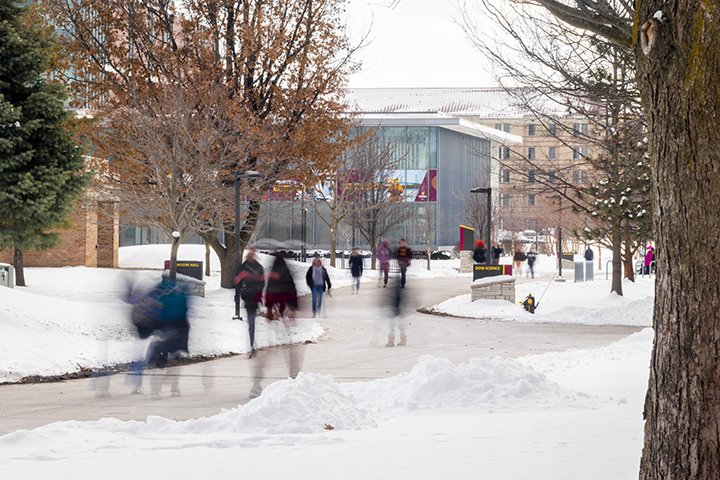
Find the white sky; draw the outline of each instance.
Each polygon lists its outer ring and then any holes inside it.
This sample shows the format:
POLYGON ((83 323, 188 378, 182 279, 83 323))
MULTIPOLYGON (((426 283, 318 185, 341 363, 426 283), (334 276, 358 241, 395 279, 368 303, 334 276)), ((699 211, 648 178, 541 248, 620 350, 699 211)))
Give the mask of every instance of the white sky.
POLYGON ((368 44, 358 57, 362 64, 362 70, 350 78, 349 87, 480 87, 496 85, 483 57, 472 46, 456 22, 459 8, 457 0, 373 0, 349 0, 348 15, 348 28, 353 39, 370 29, 368 44), (386 6, 397 3, 392 9, 386 6))

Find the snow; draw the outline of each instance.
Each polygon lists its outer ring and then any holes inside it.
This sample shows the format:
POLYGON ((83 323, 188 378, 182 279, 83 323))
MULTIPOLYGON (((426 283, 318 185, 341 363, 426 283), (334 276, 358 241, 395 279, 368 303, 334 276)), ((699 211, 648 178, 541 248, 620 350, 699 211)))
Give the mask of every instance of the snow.
MULTIPOLYGON (((391 377, 359 382, 340 382, 331 376, 308 373, 269 384, 257 399, 209 417, 180 421, 154 416, 139 422, 105 418, 89 422, 57 422, 32 430, 21 430, 0 437, 0 463, 4 478, 108 478, 205 478, 209 473, 218 480, 242 477, 313 479, 434 479, 439 477, 556 480, 624 479, 637 477, 643 434, 642 413, 653 333, 649 327, 620 341, 601 348, 555 352, 517 358, 481 357, 457 364, 440 357, 420 356, 412 369, 391 377)), ((132 359, 134 343, 127 322, 128 308, 121 300, 128 281, 150 284, 159 278, 160 270, 127 271, 79 268, 27 269, 28 289, 0 289, 0 380, 13 381, 24 375, 58 373, 132 359)), ((470 302, 463 295, 435 307, 457 315, 507 321, 607 325, 651 325, 654 281, 644 277, 624 284, 625 298, 609 294, 609 282, 601 278, 591 283, 552 282, 552 260, 540 257, 535 279, 517 278, 518 299, 531 292, 541 301, 536 316, 509 302, 470 302)), ((207 280, 207 297, 193 299, 191 321, 204 327, 192 329, 191 352, 207 354, 244 350, 244 328, 230 319, 233 293, 220 289, 216 270, 207 280)), ((321 336, 323 327, 308 319, 300 319, 290 338, 258 324, 258 343, 265 345, 321 336)), ((144 268, 161 265, 168 246, 121 248, 121 264, 144 268)), ((451 262, 429 271, 417 268, 417 275, 459 275, 451 262)), ((203 246, 181 246, 180 259, 205 258, 203 246)), ((334 284, 350 283, 348 272, 329 268, 334 284)), ((297 281, 308 266, 290 262, 297 281)), ((261 262, 267 265, 272 259, 261 255, 261 262)))

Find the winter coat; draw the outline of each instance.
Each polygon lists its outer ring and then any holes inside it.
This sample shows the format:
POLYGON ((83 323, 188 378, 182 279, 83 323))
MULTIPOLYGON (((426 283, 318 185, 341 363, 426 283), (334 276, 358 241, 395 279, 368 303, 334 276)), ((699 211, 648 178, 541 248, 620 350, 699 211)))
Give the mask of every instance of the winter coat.
POLYGON ((594 255, 594 253, 592 249, 588 247, 586 251, 585 252, 584 257, 586 261, 593 261, 594 255))
POLYGON ((406 268, 410 266, 412 258, 412 251, 410 247, 406 246, 403 246, 398 248, 395 254, 398 264, 402 268, 406 268))
POLYGON ((256 309, 262 298, 262 293, 265 286, 264 269, 260 263, 255 260, 249 261, 245 260, 241 266, 240 272, 236 278, 236 289, 243 300, 245 304, 246 308, 251 308, 256 309))
POLYGON ((486 249, 483 247, 478 246, 474 249, 473 256, 473 260, 477 263, 485 263, 486 259, 486 249))
POLYGON ((381 245, 376 252, 376 258, 380 264, 381 268, 389 266, 391 256, 391 252, 389 248, 385 245, 381 245))
POLYGON ((521 251, 517 251, 514 253, 513 260, 516 261, 525 261, 526 259, 527 258, 525 253, 521 251))
MULTIPOLYGON (((322 287, 323 291, 330 290, 332 285, 327 271, 323 265, 322 269, 323 283, 322 287)), ((310 266, 306 274, 306 282, 308 286, 312 289, 314 285, 313 282, 313 266, 310 266)))
POLYGON ((533 252, 528 252, 528 253, 526 256, 527 262, 530 267, 534 266, 534 264, 536 260, 536 254, 533 252))
POLYGON ((648 249, 645 255, 644 260, 644 265, 648 267, 649 267, 654 260, 654 249, 648 249))
POLYGON ((503 249, 499 247, 494 247, 492 248, 493 258, 495 259, 499 259, 503 253, 503 249))
POLYGON ((156 288, 154 294, 160 305, 159 311, 158 328, 163 333, 165 338, 159 350, 163 352, 170 353, 188 350, 189 324, 187 316, 188 308, 188 300, 187 295, 181 285, 174 281, 168 279, 164 279, 156 288))
POLYGON ((349 259, 351 274, 354 277, 360 277, 363 272, 363 258, 359 255, 351 255, 349 259))

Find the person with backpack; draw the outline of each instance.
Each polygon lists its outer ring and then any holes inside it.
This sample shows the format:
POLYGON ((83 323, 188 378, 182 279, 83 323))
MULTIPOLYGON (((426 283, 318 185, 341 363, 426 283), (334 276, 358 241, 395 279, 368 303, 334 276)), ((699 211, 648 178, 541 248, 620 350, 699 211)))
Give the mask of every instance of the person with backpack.
POLYGON ((363 271, 363 259, 359 251, 359 247, 353 247, 351 255, 349 261, 351 273, 353 280, 351 290, 351 294, 359 294, 360 282, 363 271))
POLYGON ((492 255, 493 265, 498 265, 499 263, 500 258, 504 252, 503 250, 497 242, 493 246, 492 251, 492 255))
POLYGON ((400 270, 400 289, 405 288, 406 282, 406 275, 407 269, 411 263, 413 254, 411 249, 406 243, 405 239, 400 239, 398 248, 395 253, 395 254, 400 270))
POLYGON ((250 349, 250 358, 255 354, 255 328, 257 312, 259 304, 262 303, 262 295, 265 284, 265 271, 261 264, 257 261, 255 247, 249 247, 246 251, 246 257, 240 268, 238 275, 234 278, 234 283, 238 292, 243 301, 247 314, 250 349))
POLYGON ((483 240, 479 240, 476 242, 476 246, 473 252, 473 259, 475 263, 480 264, 485 264, 486 260, 486 250, 485 245, 483 240))
POLYGON ((306 283, 311 289, 313 317, 315 317, 321 312, 323 295, 327 288, 328 295, 332 286, 328 273, 320 258, 315 258, 312 263, 306 274, 306 283))

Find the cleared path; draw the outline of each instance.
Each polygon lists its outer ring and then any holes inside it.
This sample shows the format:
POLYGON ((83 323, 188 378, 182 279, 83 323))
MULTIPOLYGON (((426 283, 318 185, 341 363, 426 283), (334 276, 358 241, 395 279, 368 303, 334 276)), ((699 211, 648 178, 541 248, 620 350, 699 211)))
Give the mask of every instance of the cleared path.
MULTIPOLYGON (((97 397, 93 388, 96 379, 74 380, 49 384, 9 385, 0 387, 0 434, 66 420, 94 420, 105 417, 142 420, 153 414, 179 420, 211 415, 246 402, 253 383, 252 378, 262 368, 263 385, 288 376, 290 359, 302 360, 302 371, 332 375, 339 381, 353 381, 386 377, 410 369, 421 355, 441 356, 458 363, 479 356, 514 357, 543 352, 604 346, 639 330, 634 327, 603 327, 499 322, 442 317, 417 313, 414 308, 432 305, 461 294, 468 293, 469 277, 457 278, 409 279, 405 294, 408 329, 408 347, 386 348, 389 289, 378 288, 374 283, 364 283, 359 295, 351 295, 349 287, 333 289, 333 296, 326 299, 325 318, 320 320, 329 331, 319 342, 292 348, 280 347, 261 351, 252 360, 243 355, 169 369, 167 374, 179 377, 182 396, 171 398, 169 385, 164 386, 161 399, 153 399, 148 395, 131 395, 125 373, 104 378, 110 381, 109 396, 97 397)), ((309 297, 303 305, 305 316, 309 307, 309 297)), ((150 370, 149 375, 161 374, 150 370)), ((145 391, 149 389, 147 377, 145 391)))

